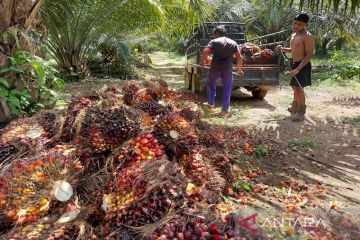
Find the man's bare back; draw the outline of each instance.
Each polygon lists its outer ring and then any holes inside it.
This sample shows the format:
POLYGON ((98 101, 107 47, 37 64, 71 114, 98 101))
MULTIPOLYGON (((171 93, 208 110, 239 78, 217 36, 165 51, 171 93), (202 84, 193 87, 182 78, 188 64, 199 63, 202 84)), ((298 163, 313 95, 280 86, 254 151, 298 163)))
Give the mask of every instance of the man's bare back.
POLYGON ((290 44, 291 51, 293 60, 295 62, 299 62, 303 60, 306 56, 306 49, 311 47, 312 49, 313 47, 314 46, 309 46, 307 45, 312 45, 312 35, 310 32, 306 31, 305 31, 301 33, 293 33, 291 37, 290 44))

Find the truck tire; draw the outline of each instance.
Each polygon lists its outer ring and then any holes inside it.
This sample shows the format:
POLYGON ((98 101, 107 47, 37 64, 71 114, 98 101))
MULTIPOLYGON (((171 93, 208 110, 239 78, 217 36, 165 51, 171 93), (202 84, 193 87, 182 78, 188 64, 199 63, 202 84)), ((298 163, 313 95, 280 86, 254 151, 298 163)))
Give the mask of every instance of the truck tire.
POLYGON ((256 89, 258 90, 253 90, 252 92, 252 96, 256 99, 260 99, 260 100, 264 99, 267 94, 268 90, 264 89, 256 89))

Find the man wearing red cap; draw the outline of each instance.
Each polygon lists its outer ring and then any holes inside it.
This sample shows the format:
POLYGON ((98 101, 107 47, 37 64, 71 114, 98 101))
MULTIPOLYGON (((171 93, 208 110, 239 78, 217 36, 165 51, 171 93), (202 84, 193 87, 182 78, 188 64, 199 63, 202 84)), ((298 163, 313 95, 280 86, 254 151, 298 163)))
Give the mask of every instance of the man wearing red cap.
POLYGON ((309 21, 309 17, 306 13, 302 13, 294 19, 293 28, 294 33, 292 34, 290 44, 290 48, 279 48, 283 52, 291 52, 292 56, 292 60, 291 65, 292 70, 289 74, 292 78, 290 85, 292 86, 294 93, 294 100, 291 107, 288 108, 288 111, 293 114, 292 120, 298 122, 304 120, 306 111, 305 96, 304 88, 311 85, 311 65, 310 60, 313 54, 314 50, 314 42, 312 34, 305 29, 309 21))

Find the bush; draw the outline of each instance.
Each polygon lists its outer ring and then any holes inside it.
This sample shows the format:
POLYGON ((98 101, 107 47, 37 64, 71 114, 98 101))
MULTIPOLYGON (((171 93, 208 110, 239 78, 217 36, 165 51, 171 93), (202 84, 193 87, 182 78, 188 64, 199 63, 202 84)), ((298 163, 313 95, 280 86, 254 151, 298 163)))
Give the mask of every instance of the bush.
POLYGON ((128 46, 124 42, 120 41, 112 42, 108 41, 99 45, 98 49, 98 53, 93 56, 88 62, 88 66, 92 75, 97 76, 109 76, 116 77, 122 79, 127 79, 132 77, 133 75, 131 64, 132 64, 132 53, 128 46))
POLYGON ((57 77, 58 72, 57 71, 50 62, 46 61, 39 57, 33 56, 28 52, 24 51, 19 51, 10 57, 10 62, 9 66, 0 70, 0 98, 4 99, 10 109, 12 114, 16 114, 33 113, 43 108, 50 108, 55 105, 56 102, 59 98, 59 94, 55 91, 64 87, 64 81, 57 77))

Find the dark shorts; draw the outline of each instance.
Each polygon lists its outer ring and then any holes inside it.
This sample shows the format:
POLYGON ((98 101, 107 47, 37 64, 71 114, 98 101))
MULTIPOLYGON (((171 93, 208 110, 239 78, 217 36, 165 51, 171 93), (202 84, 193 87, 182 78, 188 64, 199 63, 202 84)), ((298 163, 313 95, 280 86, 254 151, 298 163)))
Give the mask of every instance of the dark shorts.
MULTIPOLYGON (((301 87, 304 87, 309 86, 312 84, 311 79, 311 63, 309 62, 308 64, 304 66, 296 76, 297 79, 301 85, 301 87)), ((292 77, 290 84, 290 86, 294 86, 298 87, 299 85, 294 77, 293 79, 292 77)), ((300 63, 301 62, 293 62, 291 65, 292 69, 294 69, 298 67, 300 63)))

